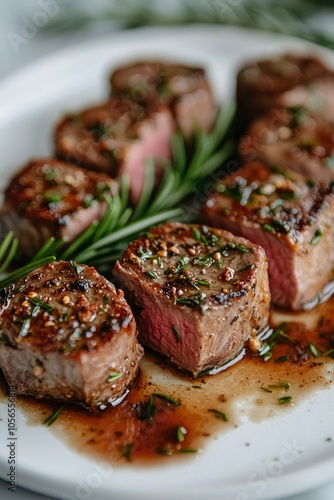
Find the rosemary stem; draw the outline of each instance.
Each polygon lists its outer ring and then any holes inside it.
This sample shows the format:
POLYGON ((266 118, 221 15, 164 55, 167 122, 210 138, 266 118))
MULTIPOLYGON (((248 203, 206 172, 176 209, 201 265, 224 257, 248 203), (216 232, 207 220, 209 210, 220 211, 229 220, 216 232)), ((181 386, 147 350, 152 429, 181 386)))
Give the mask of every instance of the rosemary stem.
POLYGON ((90 245, 87 249, 77 255, 76 260, 82 262, 86 260, 89 255, 91 258, 91 250, 97 250, 110 245, 115 242, 119 241, 141 231, 167 220, 173 219, 182 215, 183 210, 179 208, 178 208, 162 212, 148 218, 143 218, 129 224, 125 227, 117 230, 111 234, 90 245))

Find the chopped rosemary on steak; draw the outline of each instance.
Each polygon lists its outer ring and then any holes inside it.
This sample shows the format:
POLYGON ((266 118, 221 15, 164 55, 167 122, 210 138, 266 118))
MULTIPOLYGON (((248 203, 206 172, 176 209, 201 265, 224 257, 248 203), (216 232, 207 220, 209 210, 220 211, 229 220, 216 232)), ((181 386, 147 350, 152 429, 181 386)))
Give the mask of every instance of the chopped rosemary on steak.
POLYGON ((203 210, 203 220, 212 226, 224 228, 265 248, 269 261, 269 274, 272 299, 275 304, 297 310, 312 305, 330 278, 334 264, 334 231, 332 223, 334 208, 334 184, 330 182, 308 182, 309 178, 283 167, 270 167, 258 162, 243 165, 241 169, 219 182, 209 197, 203 210), (234 195, 236 185, 241 196, 234 195))
POLYGON ((262 330, 267 324, 270 301, 267 272, 267 260, 262 249, 227 232, 202 226, 177 223, 167 223, 150 230, 150 237, 143 235, 129 245, 122 258, 117 262, 113 272, 135 313, 141 342, 163 354, 175 364, 196 376, 204 370, 220 366, 237 355, 251 335, 262 330))
POLYGON ((137 340, 137 330, 132 312, 121 291, 116 291, 115 287, 92 268, 84 265, 78 266, 64 262, 53 262, 33 271, 25 277, 1 291, 0 300, 0 325, 4 342, 0 342, 0 364, 8 384, 14 387, 17 394, 31 395, 41 398, 50 398, 62 401, 79 403, 91 408, 104 407, 108 404, 114 404, 127 393, 128 387, 135 378, 143 351, 137 340))

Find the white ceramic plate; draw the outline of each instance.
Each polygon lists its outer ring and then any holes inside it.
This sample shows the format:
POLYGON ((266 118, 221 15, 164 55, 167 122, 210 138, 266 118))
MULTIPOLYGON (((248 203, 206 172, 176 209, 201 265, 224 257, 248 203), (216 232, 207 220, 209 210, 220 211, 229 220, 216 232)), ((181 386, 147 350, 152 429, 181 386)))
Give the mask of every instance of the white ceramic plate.
MULTIPOLYGON (((334 467, 334 446, 325 440, 333 434, 334 392, 333 388, 320 391, 288 413, 257 424, 244 419, 242 425, 211 443, 197 459, 155 468, 114 469, 108 464, 102 464, 79 455, 63 445, 46 427, 28 427, 22 414, 18 415, 17 453, 18 459, 18 484, 38 492, 70 499, 120 499, 153 500, 157 499, 228 500, 273 499, 310 489, 332 479, 334 467), (253 446, 245 448, 245 442, 251 442, 253 446)), ((133 30, 87 43, 44 59, 3 82, 0 88, 0 121, 1 185, 5 184, 8 176, 31 157, 52 152, 51 134, 53 125, 63 112, 97 101, 107 95, 107 76, 112 68, 126 60, 149 57, 176 59, 206 66, 220 100, 232 96, 237 67, 247 59, 289 50, 309 50, 310 45, 284 37, 220 26, 196 26, 183 28, 133 30)), ((6 440, 7 407, 3 403, 0 407, 0 458, 1 475, 4 480, 8 471, 6 440)), ((334 64, 332 53, 323 50, 324 57, 334 64)))

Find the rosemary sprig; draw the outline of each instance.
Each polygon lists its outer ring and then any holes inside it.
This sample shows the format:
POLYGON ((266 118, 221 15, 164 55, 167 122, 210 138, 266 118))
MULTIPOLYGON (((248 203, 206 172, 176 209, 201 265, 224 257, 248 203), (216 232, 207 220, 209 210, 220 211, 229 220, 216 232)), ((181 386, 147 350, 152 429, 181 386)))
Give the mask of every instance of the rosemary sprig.
POLYGON ((10 273, 5 276, 4 278, 0 279, 0 289, 5 287, 18 280, 25 276, 34 270, 55 260, 55 256, 51 256, 40 260, 35 260, 22 267, 21 267, 10 273))
MULTIPOLYGON (((51 255, 45 257, 50 251, 54 249, 55 240, 51 238, 46 246, 45 244, 31 261, 26 265, 7 274, 2 278, 0 280, 0 289, 5 287, 23 277, 35 269, 53 261, 56 258, 51 255)), ((0 245, 0 274, 5 273, 14 260, 17 252, 19 241, 14 235, 13 230, 7 233, 0 245)))
POLYGON ((63 238, 57 240, 53 237, 51 237, 39 250, 34 256, 31 260, 30 263, 34 263, 39 261, 45 258, 47 258, 51 255, 55 255, 59 248, 64 242, 63 238))
MULTIPOLYGON (((212 172, 222 165, 232 152, 234 146, 231 141, 226 141, 234 116, 234 105, 223 107, 219 113, 215 124, 211 133, 207 134, 202 131, 197 131, 192 151, 187 151, 184 139, 179 133, 172 138, 173 157, 171 162, 164 165, 164 174, 158 190, 154 193, 154 165, 151 159, 147 160, 145 182, 141 197, 135 209, 129 203, 130 179, 124 175, 120 180, 119 194, 111 198, 106 199, 107 209, 101 221, 95 221, 70 244, 64 248, 64 241, 52 238, 48 240, 29 263, 0 281, 0 287, 4 287, 40 266, 55 259, 73 261, 90 265, 99 266, 112 263, 120 257, 129 243, 135 239, 138 235, 152 227, 165 221, 178 219, 187 220, 188 214, 178 206, 183 199, 198 189, 203 188, 203 183, 212 172)), ((17 245, 16 240, 10 232, 0 247, 0 263, 1 261, 1 246, 5 247, 4 254, 10 242, 17 245)))
POLYGON ((129 190, 129 180, 126 176, 121 179, 120 195, 108 200, 108 209, 102 221, 91 226, 80 236, 59 256, 63 259, 71 259, 91 265, 99 265, 109 263, 117 259, 123 252, 128 243, 139 234, 153 226, 163 222, 184 216, 182 209, 177 207, 181 201, 199 187, 201 183, 229 157, 233 150, 234 145, 230 142, 222 143, 227 135, 234 117, 234 105, 221 109, 212 132, 208 134, 198 131, 195 138, 193 151, 190 156, 186 154, 185 141, 179 133, 172 137, 173 157, 171 163, 164 165, 164 174, 157 192, 153 193, 154 181, 154 165, 150 159, 146 164, 146 176, 144 188, 139 202, 135 210, 130 207, 128 202, 129 190), (112 225, 107 223, 112 220, 112 225))
POLYGON ((179 2, 177 7, 168 11, 159 8, 159 3, 146 0, 139 0, 135 2, 127 0, 112 0, 109 8, 86 11, 82 6, 78 7, 72 5, 61 9, 57 16, 53 17, 39 33, 48 34, 81 31, 92 26, 108 22, 113 29, 135 28, 141 26, 147 26, 180 25, 196 23, 216 23, 253 28, 296 36, 331 48, 334 48, 334 37, 326 33, 312 21, 321 13, 326 14, 334 8, 331 0, 296 0, 292 3, 288 0, 267 0, 265 10, 261 0, 240 0, 236 2, 209 0, 205 2, 186 0, 179 2))
MULTIPOLYGON (((78 262, 93 265, 109 263, 115 261, 123 252, 128 243, 139 234, 149 228, 160 223, 180 217, 183 212, 181 209, 176 208, 164 211, 150 217, 145 217, 137 221, 128 224, 123 227, 110 232, 106 232, 105 236, 97 241, 92 240, 91 236, 86 233, 84 238, 80 236, 82 249, 77 252, 72 249, 61 255, 61 258, 66 260, 69 258, 78 262)), ((94 227, 98 228, 99 224, 94 227)))

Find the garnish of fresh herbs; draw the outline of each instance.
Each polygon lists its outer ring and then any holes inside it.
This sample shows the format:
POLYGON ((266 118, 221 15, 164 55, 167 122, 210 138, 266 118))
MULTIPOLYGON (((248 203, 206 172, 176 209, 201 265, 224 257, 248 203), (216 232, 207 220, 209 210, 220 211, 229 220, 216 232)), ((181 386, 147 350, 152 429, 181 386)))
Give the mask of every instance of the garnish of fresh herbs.
POLYGON ((143 406, 143 411, 142 418, 145 419, 151 419, 154 417, 156 412, 156 408, 154 404, 156 398, 162 400, 168 405, 177 408, 180 404, 181 403, 172 398, 164 394, 157 393, 153 393, 150 397, 149 401, 143 406))
POLYGON ((140 26, 148 26, 185 25, 193 23, 210 23, 226 25, 233 25, 274 32, 299 37, 330 48, 334 49, 334 40, 331 32, 326 32, 319 23, 313 23, 314 19, 321 14, 325 16, 332 12, 333 4, 330 0, 296 0, 292 2, 288 0, 267 0, 265 11, 263 7, 263 0, 240 0, 228 2, 208 0, 207 2, 195 2, 191 0, 178 1, 177 8, 168 10, 159 8, 159 2, 149 2, 145 0, 134 2, 127 0, 109 2, 105 8, 91 10, 85 9, 80 4, 64 6, 55 17, 49 19, 48 23, 39 30, 42 35, 59 33, 81 31, 93 26, 109 24, 112 29, 136 28, 140 26))
MULTIPOLYGON (((293 338, 285 332, 287 324, 283 322, 280 326, 273 330, 269 337, 268 337, 262 342, 262 346, 260 350, 256 355, 261 356, 264 361, 268 361, 272 357, 273 351, 277 343, 283 343, 294 344, 295 342, 293 338)), ((278 358, 274 361, 279 363, 285 361, 289 358, 285 356, 285 357, 278 358)))
MULTIPOLYGON (((172 137, 172 161, 164 166, 164 174, 158 189, 154 190, 155 167, 152 158, 146 161, 146 177, 141 197, 136 207, 132 207, 129 202, 129 194, 130 180, 124 175, 120 180, 119 195, 106 199, 108 206, 104 216, 100 221, 95 221, 78 237, 64 249, 64 242, 50 238, 28 264, 4 276, 0 281, 0 288, 5 287, 37 268, 56 259, 71 261, 97 266, 110 264, 119 258, 129 243, 141 233, 156 225, 169 220, 186 220, 190 211, 194 217, 195 212, 187 207, 187 211, 178 205, 188 196, 203 189, 206 179, 226 161, 233 151, 234 145, 232 141, 227 139, 234 116, 234 105, 223 107, 218 114, 215 124, 211 132, 207 134, 200 129, 196 131, 192 148, 188 148, 181 134, 177 133, 172 137)), ((11 231, 0 245, 0 272, 4 272, 14 260, 18 242, 11 231)))

